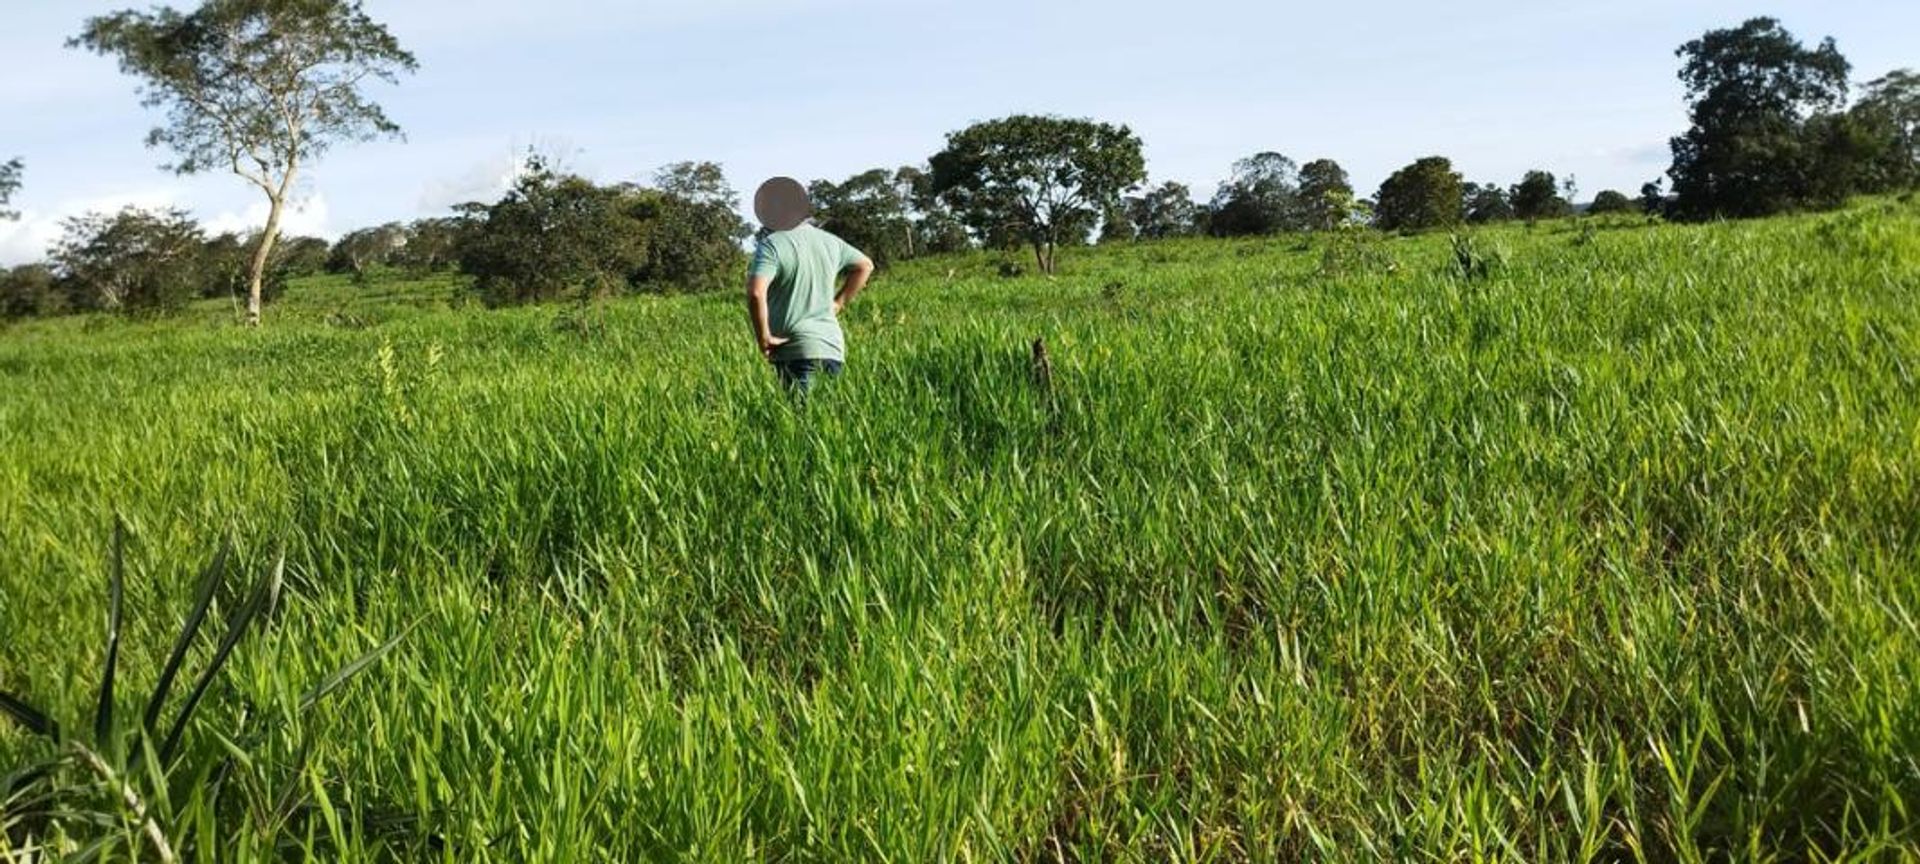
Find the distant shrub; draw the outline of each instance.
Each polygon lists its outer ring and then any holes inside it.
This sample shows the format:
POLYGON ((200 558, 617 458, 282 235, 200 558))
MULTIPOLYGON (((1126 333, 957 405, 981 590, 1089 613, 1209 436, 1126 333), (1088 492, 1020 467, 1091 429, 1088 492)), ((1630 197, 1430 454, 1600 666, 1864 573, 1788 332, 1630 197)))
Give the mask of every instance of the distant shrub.
POLYGON ((1321 257, 1320 273, 1327 278, 1339 278, 1370 275, 1379 276, 1391 275, 1399 271, 1398 262, 1382 236, 1377 232, 1365 228, 1349 227, 1331 233, 1321 257))
POLYGON ((155 312, 178 308, 202 293, 202 232, 185 212, 176 209, 150 210, 129 207, 113 215, 94 213, 64 221, 64 232, 52 256, 53 267, 74 306, 110 311, 155 312))
POLYGON ((1629 213, 1635 210, 1635 203, 1623 193, 1616 190, 1606 190, 1597 194, 1595 198, 1589 207, 1588 213, 1596 215, 1615 213, 1629 213))

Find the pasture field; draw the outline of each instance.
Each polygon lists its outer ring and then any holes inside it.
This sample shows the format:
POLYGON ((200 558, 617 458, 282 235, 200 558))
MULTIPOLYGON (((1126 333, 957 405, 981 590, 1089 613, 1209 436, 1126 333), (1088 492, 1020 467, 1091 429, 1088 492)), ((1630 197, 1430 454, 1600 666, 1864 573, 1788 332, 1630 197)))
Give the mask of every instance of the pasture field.
MULTIPOLYGON (((1065 251, 1059 278, 999 275, 1016 254, 917 261, 881 276, 849 314, 850 374, 792 406, 757 359, 733 294, 493 311, 457 307, 453 280, 297 281, 258 332, 235 327, 224 304, 156 323, 73 317, 0 330, 0 684, 75 728, 87 728, 104 659, 109 547, 116 513, 127 525, 119 707, 137 714, 224 535, 247 579, 285 561, 280 600, 210 690, 172 776, 131 779, 182 859, 863 861, 1616 860, 1901 860, 1920 853, 1920 205, 1871 200, 1836 214, 1694 227, 1565 223, 1388 240, 1178 241, 1065 251), (306 710, 300 694, 398 634, 399 646, 306 710), (1035 376, 1032 340, 1044 338, 1051 372, 1035 376)), ((73 848, 107 835, 107 859, 151 855, 135 819, 62 823, 73 848)), ((0 731, 0 775, 53 751, 11 725, 0 731)), ((237 585, 215 599, 215 620, 241 602, 237 585)))

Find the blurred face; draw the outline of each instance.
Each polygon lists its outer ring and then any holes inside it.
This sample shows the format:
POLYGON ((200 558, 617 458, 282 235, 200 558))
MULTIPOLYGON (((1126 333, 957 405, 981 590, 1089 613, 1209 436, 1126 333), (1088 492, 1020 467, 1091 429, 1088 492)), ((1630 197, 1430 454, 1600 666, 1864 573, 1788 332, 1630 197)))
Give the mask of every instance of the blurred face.
POLYGON ((798 181, 787 177, 777 177, 766 181, 755 194, 755 215, 762 226, 771 231, 783 231, 792 229, 812 215, 812 208, 804 188, 798 181))

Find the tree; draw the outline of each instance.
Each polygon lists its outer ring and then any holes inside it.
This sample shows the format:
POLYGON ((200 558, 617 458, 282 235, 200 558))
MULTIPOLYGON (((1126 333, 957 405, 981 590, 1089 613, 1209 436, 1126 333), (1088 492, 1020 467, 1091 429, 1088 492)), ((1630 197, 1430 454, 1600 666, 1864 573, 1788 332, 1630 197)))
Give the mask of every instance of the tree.
POLYGON ((1540 219, 1561 217, 1573 212, 1569 198, 1562 196, 1559 182, 1552 173, 1540 170, 1529 170, 1524 176, 1521 182, 1513 187, 1510 194, 1511 205, 1515 217, 1526 221, 1530 224, 1540 219))
POLYGON ((308 276, 325 272, 331 246, 326 240, 316 237, 303 236, 286 238, 276 244, 276 257, 283 262, 288 276, 308 276))
POLYGON ((1884 155, 1872 168, 1876 190, 1910 188, 1920 183, 1920 75, 1905 69, 1892 72, 1867 84, 1866 92, 1851 113, 1870 133, 1878 136, 1885 145, 1884 155))
POLYGON ((28 264, 0 271, 0 318, 13 319, 17 318, 54 315, 66 309, 66 301, 51 269, 46 264, 28 264))
POLYGON ((908 218, 914 223, 912 256, 962 252, 972 247, 972 240, 965 225, 941 199, 934 190, 930 171, 917 166, 903 166, 894 173, 894 185, 908 206, 908 218))
POLYGON ((1300 228, 1312 231, 1326 231, 1339 227, 1351 218, 1354 193, 1347 172, 1336 162, 1330 159, 1317 159, 1302 166, 1299 171, 1298 208, 1297 219, 1300 228))
POLYGON ((1190 188, 1183 184, 1169 181, 1139 196, 1126 198, 1127 215, 1138 238, 1151 240, 1192 235, 1199 229, 1199 205, 1193 200, 1190 188))
POLYGON ((1608 189, 1597 194, 1589 206, 1587 213, 1596 215, 1615 213, 1632 213, 1635 209, 1635 203, 1620 191, 1608 189))
MULTIPOLYGON (((235 297, 248 289, 252 243, 250 238, 231 231, 207 239, 202 246, 198 260, 200 280, 199 297, 235 297)), ((273 300, 284 290, 286 277, 285 270, 278 266, 270 266, 263 280, 263 298, 273 300)))
POLYGON ((325 267, 329 273, 365 276, 375 267, 389 265, 406 241, 406 230, 400 223, 389 223, 351 231, 335 242, 329 252, 325 267))
POLYGON ((1829 37, 1813 50, 1805 47, 1773 18, 1752 18, 1737 28, 1711 31, 1681 47, 1676 54, 1685 60, 1679 76, 1686 86, 1692 128, 1671 141, 1674 212, 1683 218, 1746 217, 1776 213, 1808 203, 1815 148, 1808 146, 1805 124, 1809 115, 1835 108, 1845 99, 1850 65, 1829 37))
POLYGON ((474 277, 474 289, 485 304, 496 306, 610 294, 628 285, 647 262, 648 227, 629 214, 629 203, 621 190, 601 188, 582 178, 553 171, 544 158, 530 154, 513 188, 497 204, 468 208, 474 224, 463 233, 456 253, 461 271, 474 277))
POLYGON ((416 274, 430 273, 454 267, 461 232, 468 226, 466 220, 456 217, 437 217, 416 220, 401 227, 399 244, 388 257, 389 262, 416 274))
POLYGON ((1467 183, 1463 188, 1464 219, 1469 223, 1477 225, 1508 221, 1516 216, 1507 190, 1497 184, 1467 183))
POLYGON ((19 190, 21 183, 20 177, 24 167, 18 158, 0 164, 0 220, 13 220, 18 218, 18 213, 8 209, 12 196, 19 190))
POLYGON ((128 207, 116 214, 92 213, 63 221, 63 233, 50 258, 75 305, 99 310, 155 312, 178 308, 200 294, 202 283, 200 271, 204 235, 184 211, 169 209, 151 211, 128 207))
POLYGON ((126 10, 89 19, 70 45, 117 58, 122 71, 141 79, 143 105, 166 108, 166 123, 150 132, 148 146, 166 146, 179 157, 169 168, 183 175, 223 167, 262 190, 270 207, 250 268, 247 322, 259 325, 262 284, 286 202, 302 167, 320 158, 334 143, 398 134, 398 126, 362 94, 361 85, 370 78, 392 83, 418 65, 385 28, 363 13, 359 0, 206 0, 189 14, 161 6, 148 11, 126 10))
POLYGON ((655 189, 624 188, 624 214, 646 226, 645 264, 635 278, 637 284, 647 284, 662 290, 706 291, 726 288, 743 269, 741 243, 752 231, 739 215, 739 200, 719 165, 709 162, 682 162, 667 166, 655 174, 655 189))
POLYGON ((1210 229, 1218 236, 1248 236, 1278 233, 1295 227, 1299 195, 1300 172, 1293 160, 1276 152, 1262 152, 1235 162, 1230 180, 1221 184, 1211 205, 1210 229))
POLYGON ((1409 231, 1457 225, 1464 216, 1464 188, 1461 176, 1453 170, 1450 159, 1434 156, 1423 158, 1391 175, 1381 186, 1374 204, 1376 224, 1383 230, 1409 231))
POLYGON ((809 185, 809 195, 816 209, 815 221, 820 227, 840 237, 863 251, 882 267, 913 257, 918 246, 915 226, 909 215, 909 206, 901 187, 896 181, 897 174, 883 169, 874 169, 854 176, 839 184, 818 180, 809 185))
POLYGON ((1656 179, 1643 184, 1638 202, 1641 210, 1645 215, 1652 216, 1663 215, 1666 211, 1667 201, 1661 180, 1656 179))
POLYGON ((1040 272, 1055 273, 1057 245, 1075 230, 1085 231, 1120 197, 1146 180, 1141 140, 1126 126, 1047 116, 1020 115, 979 123, 949 135, 946 148, 931 158, 932 188, 984 242, 1007 236, 1019 236, 1032 246, 1040 272))

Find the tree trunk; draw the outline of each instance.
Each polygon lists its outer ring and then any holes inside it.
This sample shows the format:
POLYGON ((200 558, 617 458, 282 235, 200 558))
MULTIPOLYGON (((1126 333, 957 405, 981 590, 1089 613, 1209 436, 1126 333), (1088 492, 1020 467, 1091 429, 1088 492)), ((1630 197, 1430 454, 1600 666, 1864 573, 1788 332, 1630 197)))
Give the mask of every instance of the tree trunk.
POLYGON ((269 216, 250 266, 249 277, 249 292, 247 312, 247 326, 258 327, 261 321, 263 284, 264 276, 271 252, 276 242, 284 204, 284 196, 272 196, 270 200, 269 216))

